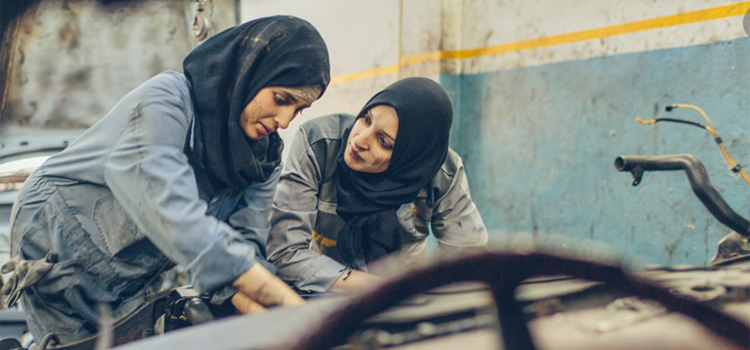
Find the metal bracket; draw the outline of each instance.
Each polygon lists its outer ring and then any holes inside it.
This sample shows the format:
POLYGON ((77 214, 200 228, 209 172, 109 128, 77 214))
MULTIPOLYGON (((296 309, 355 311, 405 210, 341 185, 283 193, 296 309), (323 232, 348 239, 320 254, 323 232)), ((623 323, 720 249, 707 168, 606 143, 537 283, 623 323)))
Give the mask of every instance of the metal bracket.
POLYGON ((644 171, 642 167, 640 166, 636 166, 630 171, 634 179, 632 186, 636 186, 641 182, 644 171))

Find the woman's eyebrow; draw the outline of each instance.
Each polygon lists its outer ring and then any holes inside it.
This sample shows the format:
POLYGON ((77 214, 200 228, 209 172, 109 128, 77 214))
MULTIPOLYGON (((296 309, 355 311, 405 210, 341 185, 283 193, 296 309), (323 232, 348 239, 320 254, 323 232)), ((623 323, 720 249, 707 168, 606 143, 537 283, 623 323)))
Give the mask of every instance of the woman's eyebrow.
MULTIPOLYGON (((291 100, 292 104, 296 104, 298 103, 298 99, 292 94, 287 91, 284 91, 285 96, 291 100)), ((311 103, 306 103, 299 107, 299 108, 303 109, 308 108, 311 106, 311 103)))
MULTIPOLYGON (((384 135, 390 139, 395 142, 395 138, 389 134, 384 130, 379 131, 384 135)), ((363 116, 370 117, 372 120, 373 118, 371 114, 371 111, 368 110, 368 111, 364 113, 366 114, 363 116)))
POLYGON ((295 104, 297 103, 297 99, 294 95, 287 91, 283 91, 283 92, 287 98, 291 100, 293 104, 295 104))
POLYGON ((386 132, 385 131, 381 131, 382 133, 393 141, 395 141, 395 138, 390 135, 386 132))

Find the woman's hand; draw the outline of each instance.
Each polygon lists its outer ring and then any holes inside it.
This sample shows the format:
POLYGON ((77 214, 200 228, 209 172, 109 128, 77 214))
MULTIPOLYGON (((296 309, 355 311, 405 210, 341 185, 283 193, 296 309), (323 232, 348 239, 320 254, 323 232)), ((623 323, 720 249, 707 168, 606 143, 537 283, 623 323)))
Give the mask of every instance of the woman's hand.
POLYGON ((356 293, 370 289, 381 283, 384 279, 378 276, 352 269, 347 271, 338 278, 331 288, 330 291, 335 293, 346 294, 356 293))
POLYGON ((243 294, 238 292, 231 299, 232 304, 237 310, 244 314, 248 314, 262 312, 267 309, 261 305, 243 294))
POLYGON ((238 290, 238 293, 233 296, 231 300, 233 305, 242 313, 251 313, 264 311, 265 307, 278 305, 283 306, 290 306, 304 303, 304 300, 285 283, 265 269, 262 265, 256 263, 233 282, 232 286, 238 290))

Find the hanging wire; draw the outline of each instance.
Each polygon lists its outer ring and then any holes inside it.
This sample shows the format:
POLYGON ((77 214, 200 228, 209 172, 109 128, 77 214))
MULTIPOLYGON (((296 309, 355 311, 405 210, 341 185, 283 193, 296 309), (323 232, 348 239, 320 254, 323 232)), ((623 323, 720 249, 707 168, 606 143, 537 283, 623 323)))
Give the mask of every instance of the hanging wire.
POLYGON ((659 122, 673 122, 686 124, 695 126, 706 130, 712 134, 722 153, 724 159, 732 171, 738 174, 750 185, 750 176, 743 170, 741 165, 734 161, 729 155, 723 143, 723 140, 719 137, 715 127, 710 119, 703 110, 696 106, 685 104, 673 104, 665 106, 665 111, 670 112, 676 108, 685 108, 694 110, 700 113, 709 125, 705 125, 698 123, 685 120, 670 118, 658 118, 646 121, 639 117, 635 118, 640 124, 649 125, 659 122))

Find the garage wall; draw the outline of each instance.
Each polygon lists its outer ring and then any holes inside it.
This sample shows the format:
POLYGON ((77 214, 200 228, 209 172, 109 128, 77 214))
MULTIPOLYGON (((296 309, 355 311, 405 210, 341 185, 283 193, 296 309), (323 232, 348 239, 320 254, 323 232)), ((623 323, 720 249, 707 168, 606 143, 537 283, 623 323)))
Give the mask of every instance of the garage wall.
POLYGON ((667 123, 647 126, 636 123, 635 118, 673 117, 703 122, 699 114, 688 109, 666 113, 663 106, 673 103, 693 104, 703 108, 713 121, 733 157, 742 164, 750 162, 750 63, 746 58, 750 50, 750 41, 742 26, 743 16, 750 4, 733 1, 572 1, 562 2, 538 0, 521 2, 464 1, 461 50, 449 54, 465 57, 456 72, 446 72, 440 77, 444 85, 453 87, 458 100, 455 147, 464 158, 475 199, 495 240, 507 243, 522 236, 542 245, 572 240, 582 247, 604 242, 637 261, 666 264, 706 264, 715 252, 715 243, 729 231, 716 221, 692 193, 684 173, 647 173, 639 187, 631 187, 632 176, 614 171, 613 160, 620 154, 654 155, 691 153, 703 160, 714 185, 739 214, 750 216, 749 187, 728 170, 711 135, 697 128, 667 123))

